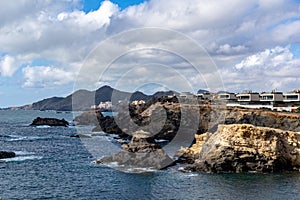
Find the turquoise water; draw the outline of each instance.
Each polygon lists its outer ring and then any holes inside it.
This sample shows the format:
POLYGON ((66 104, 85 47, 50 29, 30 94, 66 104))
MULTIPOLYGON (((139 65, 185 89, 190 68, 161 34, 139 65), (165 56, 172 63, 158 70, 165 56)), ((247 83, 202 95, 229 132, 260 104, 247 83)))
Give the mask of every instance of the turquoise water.
MULTIPOLYGON (((300 199, 300 174, 295 173, 275 174, 231 174, 215 175, 196 173, 182 173, 177 171, 177 166, 161 171, 136 174, 124 173, 109 167, 93 164, 95 157, 88 151, 84 142, 77 138, 67 137, 76 133, 76 128, 72 127, 37 128, 28 126, 36 116, 64 118, 72 122, 73 115, 69 113, 58 114, 54 112, 26 111, 0 111, 0 150, 13 151, 17 152, 17 158, 0 160, 0 196, 4 199, 125 199, 300 199)), ((104 146, 94 147, 105 151, 104 146)), ((90 129, 86 129, 88 134, 90 129)))

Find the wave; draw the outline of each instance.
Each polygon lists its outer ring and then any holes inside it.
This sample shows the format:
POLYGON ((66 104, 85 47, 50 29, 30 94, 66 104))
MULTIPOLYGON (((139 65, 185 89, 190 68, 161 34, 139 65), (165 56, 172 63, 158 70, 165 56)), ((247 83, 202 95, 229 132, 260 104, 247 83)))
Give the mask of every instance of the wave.
POLYGON ((12 135, 4 135, 3 137, 3 134, 0 138, 0 140, 3 140, 9 142, 20 141, 24 141, 39 140, 49 139, 49 137, 45 137, 33 136, 28 136, 12 135))
POLYGON ((37 160, 44 158, 41 156, 30 155, 28 156, 17 156, 13 158, 0 159, 2 160, 0 161, 9 162, 20 162, 28 160, 34 160, 39 159, 37 160))
POLYGON ((20 151, 14 151, 14 153, 18 156, 30 155, 34 155, 35 153, 34 152, 20 151))
POLYGON ((51 128, 51 126, 47 125, 38 125, 40 126, 36 126, 36 128, 51 128))
MULTIPOLYGON (((119 171, 121 171, 125 173, 132 173, 136 174, 143 173, 151 173, 156 172, 159 170, 149 167, 136 167, 123 165, 119 165, 117 162, 109 162, 111 163, 99 164, 98 163, 97 165, 109 167, 119 171)), ((96 164, 95 160, 93 163, 94 164, 96 164)))

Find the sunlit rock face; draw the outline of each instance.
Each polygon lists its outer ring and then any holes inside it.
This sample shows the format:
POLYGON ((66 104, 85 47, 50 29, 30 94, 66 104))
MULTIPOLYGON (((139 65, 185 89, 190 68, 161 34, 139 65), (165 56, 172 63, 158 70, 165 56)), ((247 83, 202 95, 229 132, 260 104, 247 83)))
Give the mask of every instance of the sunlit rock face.
POLYGON ((261 127, 257 127, 252 125, 242 124, 235 124, 231 125, 219 125, 218 130, 212 134, 208 133, 203 136, 197 136, 195 145, 187 150, 186 153, 196 158, 194 164, 186 168, 190 170, 215 173, 234 172, 273 172, 299 170, 300 168, 300 134, 296 132, 286 131, 271 128, 261 127), (207 138, 203 139, 203 137, 209 137, 207 138))

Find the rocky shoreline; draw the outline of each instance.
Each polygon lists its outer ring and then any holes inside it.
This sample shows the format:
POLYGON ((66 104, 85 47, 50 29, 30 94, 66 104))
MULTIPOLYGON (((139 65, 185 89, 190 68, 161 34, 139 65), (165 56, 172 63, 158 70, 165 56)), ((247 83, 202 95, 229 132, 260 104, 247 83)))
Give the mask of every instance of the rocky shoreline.
POLYGON ((159 101, 148 105, 128 107, 130 116, 126 115, 125 111, 120 110, 116 117, 103 116, 101 112, 89 111, 76 118, 77 123, 86 125, 91 124, 95 125, 94 131, 103 131, 109 134, 118 134, 120 138, 130 139, 131 143, 122 143, 123 150, 110 157, 103 158, 96 163, 118 162, 120 164, 142 167, 148 166, 158 169, 164 168, 174 163, 183 163, 186 165, 185 170, 190 171, 197 171, 209 173, 229 173, 252 172, 266 172, 299 171, 300 167, 300 135, 296 132, 300 131, 300 114, 274 112, 267 110, 261 110, 234 108, 228 108, 216 105, 206 104, 181 104, 177 102, 169 102, 159 101), (153 141, 162 139, 170 141, 177 135, 180 130, 184 130, 184 134, 188 137, 195 135, 194 144, 190 146, 183 147, 177 151, 175 157, 171 157, 164 153, 163 149, 153 141), (126 125, 127 120, 131 120, 138 126, 127 126, 120 128, 118 124, 126 125), (150 134, 147 138, 142 138, 136 133, 141 133, 142 130, 150 134), (156 134, 152 134, 152 127, 163 127, 156 134), (160 163, 158 158, 165 161, 170 164, 165 166, 160 163), (164 114, 156 115, 162 111, 164 114), (160 125, 163 120, 164 124, 160 125), (145 131, 142 127, 146 127, 145 131), (176 161, 176 156, 179 157, 176 161))

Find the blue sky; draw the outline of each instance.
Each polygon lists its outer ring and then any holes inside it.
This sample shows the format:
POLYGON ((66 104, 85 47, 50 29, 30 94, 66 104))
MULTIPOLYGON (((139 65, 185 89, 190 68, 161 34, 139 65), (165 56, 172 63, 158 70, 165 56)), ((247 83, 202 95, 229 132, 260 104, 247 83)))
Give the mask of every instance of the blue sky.
MULTIPOLYGON (((73 92, 75 83, 80 81, 82 88, 93 89, 107 84, 113 86, 125 75, 132 75, 122 89, 130 91, 134 88, 139 88, 145 92, 149 93, 166 88, 182 90, 183 83, 179 81, 175 74, 182 76, 195 92, 199 89, 226 90, 237 92, 250 89, 256 91, 270 91, 276 88, 281 91, 286 92, 300 88, 300 0, 252 0, 246 1, 226 0, 215 2, 207 0, 200 1, 196 0, 151 0, 145 1, 139 0, 123 1, 69 0, 37 1, 25 0, 18 4, 8 1, 0 1, 0 107, 17 106, 31 103, 51 96, 66 96, 73 92), (143 49, 151 41, 157 41, 153 46, 165 44, 167 48, 175 44, 177 49, 181 52, 189 53, 188 58, 198 60, 200 55, 193 52, 192 46, 187 47, 171 35, 166 38, 155 33, 132 36, 128 35, 110 46, 106 51, 108 56, 120 50, 125 52, 124 56, 115 60, 118 65, 111 68, 104 78, 92 84, 88 84, 88 76, 81 80, 77 80, 78 75, 95 48, 110 38, 125 33, 130 30, 140 29, 154 27, 174 31, 195 42, 205 50, 215 64, 224 83, 224 88, 217 88, 213 85, 209 85, 213 76, 209 71, 202 70, 200 74, 196 74, 192 67, 175 56, 171 53, 143 49), (176 73, 168 73, 162 70, 154 71, 146 67, 145 61, 160 64, 173 69, 176 73), (167 79, 172 85, 164 85, 160 82, 167 79), (132 53, 132 49, 137 47, 143 50, 132 53), (138 81, 145 83, 145 85, 137 85, 138 81), (143 42, 137 43, 142 38, 143 42), (158 40, 163 37, 163 41, 158 40)), ((106 62, 105 57, 98 58, 96 65, 101 70, 108 66, 101 66, 106 62)), ((97 69, 89 69, 93 72, 97 69)))
MULTIPOLYGON (((89 12, 98 9, 102 1, 98 0, 83 0, 83 4, 84 8, 82 9, 86 12, 89 12)), ((116 4, 122 9, 124 9, 128 7, 129 6, 135 5, 141 3, 145 1, 146 0, 112 0, 111 2, 115 3, 116 4)))

